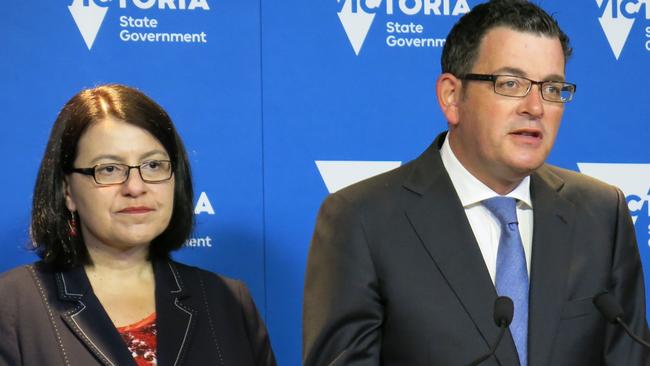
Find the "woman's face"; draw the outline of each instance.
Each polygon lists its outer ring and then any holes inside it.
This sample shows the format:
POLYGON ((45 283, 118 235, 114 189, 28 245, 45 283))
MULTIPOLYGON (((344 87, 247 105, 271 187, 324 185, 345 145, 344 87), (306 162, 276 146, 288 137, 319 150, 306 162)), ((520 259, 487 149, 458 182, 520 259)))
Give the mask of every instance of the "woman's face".
MULTIPOLYGON (((124 183, 112 185, 101 185, 96 183, 92 176, 76 173, 67 174, 65 195, 67 209, 78 212, 80 228, 87 247, 102 247, 106 246, 122 251, 147 247, 153 239, 163 232, 169 224, 173 208, 175 178, 156 183, 145 183, 136 169, 130 169, 128 178, 124 183)), ((151 160, 170 160, 169 156, 159 141, 146 130, 114 118, 107 118, 91 125, 79 139, 74 168, 90 168, 98 164, 115 163, 136 166, 151 160)))

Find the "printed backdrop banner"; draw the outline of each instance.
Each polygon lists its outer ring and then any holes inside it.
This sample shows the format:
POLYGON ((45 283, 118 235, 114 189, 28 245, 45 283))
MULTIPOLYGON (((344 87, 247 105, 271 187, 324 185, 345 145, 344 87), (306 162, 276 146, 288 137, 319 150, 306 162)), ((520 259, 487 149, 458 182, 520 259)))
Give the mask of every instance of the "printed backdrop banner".
MULTIPOLYGON (((0 13, 1 70, 0 97, 4 120, 0 148, 4 163, 2 187, 6 193, 5 208, 0 214, 0 231, 3 241, 0 258, 0 272, 37 259, 27 249, 31 193, 51 125, 63 104, 80 89, 114 81, 137 87, 159 102, 172 116, 187 146, 194 174, 196 230, 175 259, 246 281, 266 321, 280 366, 300 364, 301 307, 306 257, 318 207, 326 195, 351 183, 395 167, 416 157, 447 125, 435 101, 435 80, 440 72, 439 59, 449 28, 479 1, 466 0, 327 0, 318 2, 245 0, 37 0, 7 2, 0 13)), ((551 163, 587 174, 620 187, 626 194, 646 272, 650 272, 650 156, 644 148, 650 139, 649 117, 650 0, 586 0, 578 2, 546 0, 537 2, 556 17, 571 38, 575 51, 567 66, 567 79, 578 84, 576 99, 567 105, 556 145, 549 159, 551 163)))

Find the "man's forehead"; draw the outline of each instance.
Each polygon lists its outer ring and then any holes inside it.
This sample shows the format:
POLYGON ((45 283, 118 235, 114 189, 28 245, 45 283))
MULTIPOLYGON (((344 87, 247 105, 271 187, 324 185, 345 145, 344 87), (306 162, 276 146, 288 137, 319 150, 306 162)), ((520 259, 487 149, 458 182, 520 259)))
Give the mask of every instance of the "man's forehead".
POLYGON ((506 27, 500 26, 491 29, 483 36, 479 44, 479 49, 473 68, 473 72, 488 72, 492 73, 503 72, 520 76, 550 79, 564 78, 565 59, 559 37, 550 37, 542 34, 517 30, 506 27))

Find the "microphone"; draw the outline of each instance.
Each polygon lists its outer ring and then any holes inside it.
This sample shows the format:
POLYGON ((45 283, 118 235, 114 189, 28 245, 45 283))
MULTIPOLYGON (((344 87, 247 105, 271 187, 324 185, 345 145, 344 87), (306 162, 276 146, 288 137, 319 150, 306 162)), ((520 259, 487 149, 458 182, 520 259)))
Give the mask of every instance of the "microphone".
POLYGON ((514 305, 511 299, 506 296, 500 296, 495 300, 494 307, 494 315, 493 315, 495 323, 500 329, 497 339, 493 346, 490 349, 490 351, 474 361, 468 366, 476 366, 493 355, 498 347, 507 328, 510 324, 513 318, 514 310, 514 305))
POLYGON ((622 320, 623 314, 623 310, 614 296, 607 292, 603 292, 593 297, 593 303, 605 318, 609 322, 613 324, 620 324, 628 335, 634 340, 645 347, 650 349, 650 343, 648 343, 633 333, 627 324, 622 320))

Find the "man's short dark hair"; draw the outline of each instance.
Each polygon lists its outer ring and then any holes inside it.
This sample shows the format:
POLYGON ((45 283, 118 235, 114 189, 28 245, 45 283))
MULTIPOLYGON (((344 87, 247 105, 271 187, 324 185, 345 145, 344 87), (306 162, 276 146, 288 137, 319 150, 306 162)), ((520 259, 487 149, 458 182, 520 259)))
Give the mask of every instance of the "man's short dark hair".
POLYGON ((140 91, 123 85, 111 84, 83 90, 70 99, 60 112, 53 126, 36 181, 33 197, 30 233, 34 248, 43 261, 57 269, 66 269, 92 263, 80 232, 71 236, 68 221, 72 217, 65 204, 64 178, 71 170, 77 154, 78 141, 91 124, 107 118, 115 118, 148 131, 163 145, 172 162, 175 185, 172 216, 168 227, 157 237, 152 240, 149 255, 151 259, 168 257, 170 251, 180 248, 191 232, 193 225, 193 192, 190 168, 185 148, 168 114, 155 102, 140 91))
POLYGON ((506 27, 516 31, 532 33, 559 39, 562 47, 566 63, 572 52, 568 37, 560 28, 555 19, 538 6, 525 0, 494 0, 475 6, 472 10, 460 18, 450 31, 443 49, 441 63, 443 73, 450 73, 456 76, 460 76, 470 73, 477 58, 481 42, 487 32, 496 27, 506 27))

